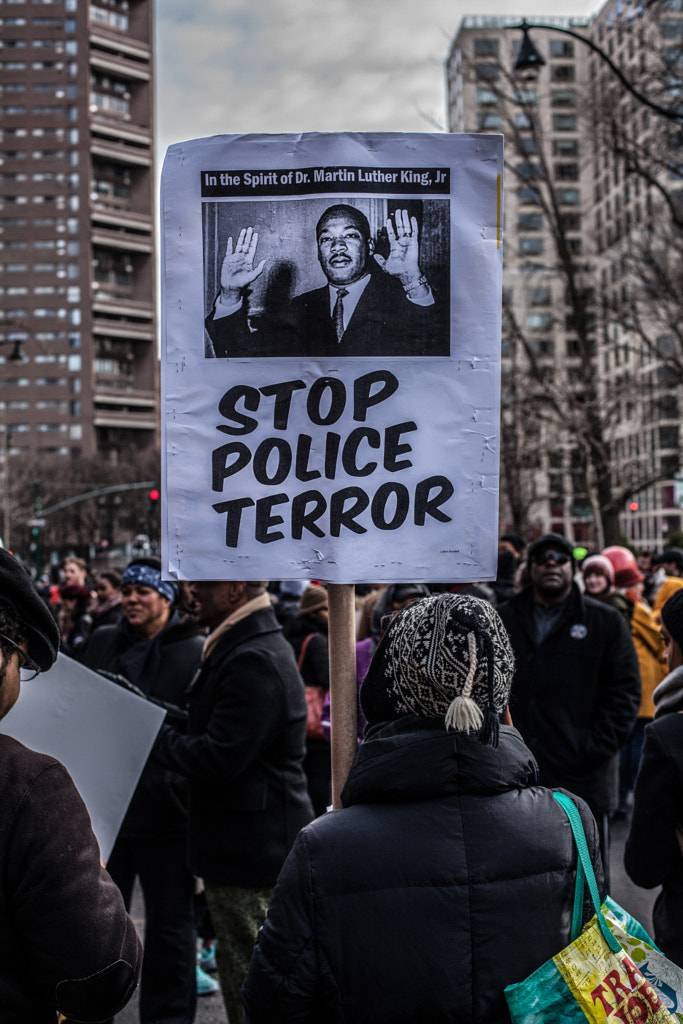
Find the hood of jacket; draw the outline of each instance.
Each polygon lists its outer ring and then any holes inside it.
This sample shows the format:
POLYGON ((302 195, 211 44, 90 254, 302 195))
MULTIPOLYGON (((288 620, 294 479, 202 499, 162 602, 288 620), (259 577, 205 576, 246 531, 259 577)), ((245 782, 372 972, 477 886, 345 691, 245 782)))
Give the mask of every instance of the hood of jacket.
POLYGON ((655 707, 654 717, 659 718, 666 714, 683 710, 683 666, 679 666, 666 676, 654 691, 653 696, 655 707))
POLYGON ((476 736, 447 731, 441 722, 406 716, 397 721, 376 726, 365 736, 341 796, 345 808, 354 804, 389 802, 397 803, 428 799, 450 794, 492 795, 510 790, 526 788, 538 782, 538 766, 516 729, 501 724, 499 744, 496 748, 480 743, 476 736))

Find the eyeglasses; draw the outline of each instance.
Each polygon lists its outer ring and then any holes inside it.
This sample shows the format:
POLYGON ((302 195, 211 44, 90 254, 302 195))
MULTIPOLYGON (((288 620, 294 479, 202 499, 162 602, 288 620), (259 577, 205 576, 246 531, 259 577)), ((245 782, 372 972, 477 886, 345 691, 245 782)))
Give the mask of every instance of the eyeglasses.
POLYGON ((560 566, 567 564, 570 560, 570 556, 566 553, 550 549, 548 549, 538 554, 532 555, 532 562, 538 566, 547 566, 551 561, 560 566))
POLYGON ((41 672, 40 668, 18 644, 4 634, 0 634, 0 640, 10 645, 13 649, 17 651, 21 659, 21 663, 22 681, 31 681, 41 672))

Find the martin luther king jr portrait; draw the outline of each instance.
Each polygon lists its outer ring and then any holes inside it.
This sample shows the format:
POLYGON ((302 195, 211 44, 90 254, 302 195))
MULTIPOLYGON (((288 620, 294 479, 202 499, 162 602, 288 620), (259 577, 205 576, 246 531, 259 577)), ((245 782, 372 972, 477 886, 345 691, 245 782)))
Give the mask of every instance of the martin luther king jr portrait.
POLYGON ((448 356, 450 352, 448 203, 442 201, 372 199, 363 204, 374 224, 357 205, 316 201, 231 204, 228 239, 221 229, 219 203, 213 216, 205 214, 206 331, 210 341, 205 348, 206 356, 248 358, 289 356, 303 358, 448 356), (206 269, 214 261, 213 274, 206 269), (251 224, 243 218, 249 212, 251 224))

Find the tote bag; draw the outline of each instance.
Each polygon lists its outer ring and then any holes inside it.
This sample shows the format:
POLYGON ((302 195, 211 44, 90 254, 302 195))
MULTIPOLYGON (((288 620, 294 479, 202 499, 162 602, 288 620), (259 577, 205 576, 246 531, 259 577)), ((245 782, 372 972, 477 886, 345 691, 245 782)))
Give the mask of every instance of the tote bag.
POLYGON ((513 1024, 604 1024, 683 1024, 683 971, 665 957, 639 923, 608 896, 601 907, 596 881, 580 816, 575 804, 563 793, 554 793, 555 798, 568 815, 578 852, 577 872, 570 944, 521 982, 507 987, 504 992, 513 1024), (596 914, 582 930, 584 885, 587 884, 596 914))

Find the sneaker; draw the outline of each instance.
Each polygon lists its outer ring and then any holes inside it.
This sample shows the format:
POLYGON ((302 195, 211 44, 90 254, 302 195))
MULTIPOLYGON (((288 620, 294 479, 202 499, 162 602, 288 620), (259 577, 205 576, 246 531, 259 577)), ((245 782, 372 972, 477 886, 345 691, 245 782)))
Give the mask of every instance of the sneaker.
POLYGON ((216 980, 209 975, 197 964, 196 967, 196 978, 197 992, 198 996, 212 995, 219 991, 220 986, 216 980))
POLYGON ((215 951, 215 942, 208 946, 202 946, 198 955, 198 963, 202 970, 209 973, 217 973, 217 965, 215 951))

